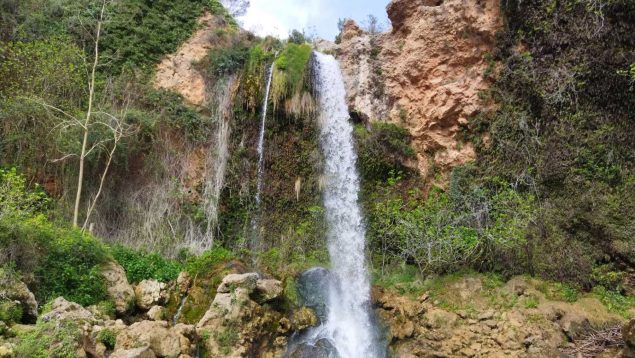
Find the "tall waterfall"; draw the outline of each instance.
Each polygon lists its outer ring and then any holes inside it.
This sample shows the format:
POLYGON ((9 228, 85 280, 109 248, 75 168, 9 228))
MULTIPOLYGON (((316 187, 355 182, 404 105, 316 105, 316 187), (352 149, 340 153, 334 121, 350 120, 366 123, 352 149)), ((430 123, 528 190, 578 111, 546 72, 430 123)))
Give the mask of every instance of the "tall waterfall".
POLYGON ((259 231, 261 199, 264 177, 264 158, 265 150, 264 146, 265 142, 265 137, 266 121, 268 109, 269 98, 275 63, 270 66, 268 73, 265 92, 265 96, 263 100, 261 118, 257 150, 259 156, 257 174, 257 185, 255 197, 257 212, 253 215, 251 220, 252 232, 251 250, 258 251, 260 247, 260 235, 259 231))
POLYGON ((264 143, 265 139, 264 137, 266 125, 266 119, 267 115, 269 98, 270 92, 274 69, 274 64, 272 64, 268 72, 265 94, 263 101, 258 146, 257 148, 259 157, 257 179, 256 203, 260 207, 261 199, 261 193, 263 184, 264 168, 264 143))
POLYGON ((320 140, 325 160, 325 177, 324 202, 328 227, 327 232, 332 271, 336 279, 331 284, 329 295, 329 310, 326 322, 316 333, 315 339, 326 338, 332 343, 341 358, 367 358, 380 356, 376 342, 370 309, 370 284, 365 259, 365 230, 358 201, 359 179, 356 167, 357 158, 352 137, 353 128, 349 121, 348 107, 345 101, 345 87, 338 62, 331 56, 315 53, 315 79, 320 108, 320 140))

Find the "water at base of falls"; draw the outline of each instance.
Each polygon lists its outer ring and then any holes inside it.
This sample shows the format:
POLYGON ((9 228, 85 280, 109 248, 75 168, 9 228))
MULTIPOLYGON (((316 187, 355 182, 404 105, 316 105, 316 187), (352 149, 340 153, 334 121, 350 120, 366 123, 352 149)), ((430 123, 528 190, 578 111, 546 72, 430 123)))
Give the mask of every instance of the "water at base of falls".
POLYGON ((356 168, 357 157, 353 141, 353 128, 349 121, 348 108, 345 99, 345 87, 338 62, 331 56, 314 53, 315 85, 320 107, 320 142, 325 159, 324 175, 326 179, 323 197, 328 227, 327 235, 331 262, 331 272, 333 277, 328 284, 327 311, 325 322, 308 333, 303 339, 306 348, 327 351, 328 357, 353 358, 376 358, 385 356, 381 347, 373 320, 370 302, 370 282, 365 260, 365 230, 358 201, 359 185, 359 177, 356 168))

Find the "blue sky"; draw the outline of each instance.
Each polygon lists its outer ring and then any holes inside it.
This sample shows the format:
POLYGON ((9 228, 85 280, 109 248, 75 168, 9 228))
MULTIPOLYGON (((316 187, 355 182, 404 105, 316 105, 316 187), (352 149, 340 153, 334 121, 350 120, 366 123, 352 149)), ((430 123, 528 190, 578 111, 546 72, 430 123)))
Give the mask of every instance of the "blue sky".
POLYGON ((388 21, 385 8, 390 0, 251 0, 251 7, 246 15, 241 20, 244 27, 262 36, 269 35, 285 38, 292 29, 304 29, 309 33, 314 33, 323 38, 333 40, 337 33, 337 22, 339 18, 352 18, 361 23, 369 13, 378 17, 384 26, 388 25, 388 21))

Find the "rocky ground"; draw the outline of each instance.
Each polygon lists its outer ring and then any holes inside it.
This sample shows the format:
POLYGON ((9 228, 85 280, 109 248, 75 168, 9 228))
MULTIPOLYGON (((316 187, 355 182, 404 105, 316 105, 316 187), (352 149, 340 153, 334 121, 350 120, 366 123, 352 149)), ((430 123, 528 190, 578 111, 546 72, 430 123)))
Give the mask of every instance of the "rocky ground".
MULTIPOLYGON (((122 358, 145 357, 239 357, 284 357, 292 334, 319 324, 324 314, 319 289, 321 280, 328 275, 324 269, 301 275, 295 285, 285 285, 280 281, 249 272, 239 262, 231 262, 210 270, 209 274, 194 278, 183 272, 175 282, 143 281, 134 286, 129 284, 122 268, 114 262, 105 266, 102 273, 111 284, 109 294, 115 306, 110 312, 102 307, 84 307, 60 297, 40 309, 24 283, 4 275, 0 281, 0 297, 3 303, 9 302, 23 307, 25 322, 38 322, 34 324, 7 324, 0 321, 0 357, 105 357, 122 358), (202 295, 210 296, 202 301, 202 295)), ((376 285, 373 290, 373 305, 385 332, 392 357, 635 357, 635 319, 628 324, 623 316, 612 312, 596 298, 583 296, 569 302, 564 298, 556 299, 560 286, 529 278, 517 277, 503 283, 481 275, 471 274, 439 279, 422 292, 398 285, 388 289, 376 285)), ((319 356, 321 350, 294 349, 289 356, 296 358, 319 356)))

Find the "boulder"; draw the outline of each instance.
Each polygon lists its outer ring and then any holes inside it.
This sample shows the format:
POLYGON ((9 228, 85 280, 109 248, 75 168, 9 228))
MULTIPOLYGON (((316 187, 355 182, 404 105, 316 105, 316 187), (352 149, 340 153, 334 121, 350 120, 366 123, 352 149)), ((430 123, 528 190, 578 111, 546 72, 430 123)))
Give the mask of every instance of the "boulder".
POLYGON ((60 321, 64 321, 81 322, 95 324, 96 320, 92 312, 76 303, 68 301, 62 297, 59 297, 53 301, 51 311, 42 316, 42 320, 46 322, 53 320, 60 321))
POLYGON ((180 293, 182 294, 187 293, 192 283, 192 280, 188 272, 181 272, 177 278, 177 287, 180 293))
POLYGON ((155 280, 143 280, 136 286, 134 290, 136 301, 138 307, 145 310, 149 310, 153 306, 165 302, 167 295, 166 288, 166 284, 155 280))
MULTIPOLYGON (((163 321, 142 321, 131 325, 121 332, 117 337, 115 351, 127 351, 135 348, 148 346, 154 354, 160 357, 187 355, 192 355, 190 340, 184 333, 186 330, 182 327, 170 329, 167 322, 163 321)), ((192 326, 189 331, 193 330, 192 326)))
POLYGON ((5 301, 18 301, 22 307, 23 319, 29 322, 35 322, 38 315, 38 304, 33 293, 29 291, 28 287, 24 283, 20 281, 14 273, 8 269, 0 268, 0 302, 5 301))
POLYGON ((217 290, 218 293, 229 293, 236 289, 240 288, 246 290, 250 295, 256 288, 259 277, 258 273, 247 273, 245 274, 230 274, 225 277, 220 285, 217 290))
POLYGON ((325 339, 321 339, 314 343, 307 342, 298 344, 297 346, 293 347, 291 351, 290 358, 338 358, 339 356, 336 349, 331 342, 325 339))
POLYGON ((256 301, 261 304, 267 302, 274 300, 278 298, 282 295, 283 291, 282 282, 277 280, 271 279, 262 279, 257 281, 256 286, 256 301))
POLYGON ((624 326, 622 332, 623 338, 625 345, 625 347, 622 354, 624 358, 635 358, 635 319, 633 319, 624 326))
POLYGON ((14 355, 13 349, 8 346, 2 345, 0 345, 0 358, 12 358, 14 355))
POLYGON ((118 350, 111 354, 109 358, 156 358, 155 353, 151 350, 149 346, 145 346, 143 347, 130 349, 128 350, 118 350))
POLYGON ((161 306, 154 306, 147 312, 147 316, 150 320, 155 321, 160 321, 165 320, 167 313, 165 308, 161 306))
POLYGON ((329 287, 333 284, 335 279, 331 272, 324 268, 317 267, 308 270, 299 275, 297 279, 297 288, 301 304, 314 310, 321 323, 326 320, 328 311, 328 297, 329 287))
POLYGON ((318 323, 318 317, 312 309, 306 307, 302 307, 302 308, 293 312, 291 320, 292 327, 294 331, 300 331, 310 327, 316 326, 318 323))
POLYGON ((132 287, 128 282, 125 271, 122 266, 115 262, 112 261, 105 264, 102 268, 101 273, 107 283, 107 291, 110 298, 115 303, 116 313, 123 314, 131 308, 131 303, 134 302, 135 297, 135 293, 132 287))

